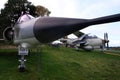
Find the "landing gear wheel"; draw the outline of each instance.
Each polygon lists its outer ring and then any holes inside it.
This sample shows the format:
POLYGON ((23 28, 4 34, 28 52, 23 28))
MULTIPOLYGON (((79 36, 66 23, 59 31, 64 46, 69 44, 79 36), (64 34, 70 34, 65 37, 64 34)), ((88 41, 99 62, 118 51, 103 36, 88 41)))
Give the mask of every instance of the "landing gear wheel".
POLYGON ((26 68, 24 67, 19 66, 19 72, 25 72, 26 68))

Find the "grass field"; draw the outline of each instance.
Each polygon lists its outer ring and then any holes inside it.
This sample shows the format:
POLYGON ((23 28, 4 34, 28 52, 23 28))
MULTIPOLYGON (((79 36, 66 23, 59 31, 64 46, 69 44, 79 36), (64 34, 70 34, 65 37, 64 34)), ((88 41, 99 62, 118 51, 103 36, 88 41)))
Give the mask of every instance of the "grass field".
MULTIPOLYGON (((29 56, 26 57, 28 61, 26 62, 27 70, 26 72, 20 73, 17 68, 18 64, 19 64, 18 60, 17 51, 16 49, 0 49, 0 80, 120 80, 120 56, 116 55, 106 54, 99 51, 87 52, 80 50, 82 51, 75 51, 74 49, 70 48, 66 48, 62 47, 58 48, 46 46, 44 46, 40 49, 39 47, 37 52, 34 48, 32 51, 29 56)), ((114 54, 113 52, 112 54, 114 54)))

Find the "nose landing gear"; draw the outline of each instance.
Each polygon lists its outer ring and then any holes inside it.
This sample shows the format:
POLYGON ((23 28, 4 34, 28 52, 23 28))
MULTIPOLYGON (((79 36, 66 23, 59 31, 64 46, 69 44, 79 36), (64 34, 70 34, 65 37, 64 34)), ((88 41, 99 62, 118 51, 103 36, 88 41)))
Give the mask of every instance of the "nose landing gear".
POLYGON ((28 48, 24 47, 23 48, 20 44, 20 46, 18 46, 18 55, 20 56, 19 63, 20 61, 20 66, 19 64, 18 68, 20 72, 24 72, 26 69, 25 63, 26 61, 25 56, 28 55, 29 51, 28 48))

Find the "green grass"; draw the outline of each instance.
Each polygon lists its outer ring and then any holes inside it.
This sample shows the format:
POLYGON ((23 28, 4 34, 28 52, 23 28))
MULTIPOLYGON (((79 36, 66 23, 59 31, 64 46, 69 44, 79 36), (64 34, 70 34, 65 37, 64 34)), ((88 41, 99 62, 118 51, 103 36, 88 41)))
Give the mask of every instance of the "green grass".
POLYGON ((5 49, 0 50, 0 80, 120 80, 120 56, 115 55, 105 54, 99 51, 88 52, 82 51, 84 50, 76 51, 74 49, 61 47, 59 48, 51 47, 47 46, 43 46, 38 52, 34 50, 30 53, 30 55, 26 57, 28 61, 27 62, 26 61, 27 71, 22 73, 18 72, 17 67, 19 63, 18 61, 17 50, 8 50, 10 49, 4 50, 5 49))

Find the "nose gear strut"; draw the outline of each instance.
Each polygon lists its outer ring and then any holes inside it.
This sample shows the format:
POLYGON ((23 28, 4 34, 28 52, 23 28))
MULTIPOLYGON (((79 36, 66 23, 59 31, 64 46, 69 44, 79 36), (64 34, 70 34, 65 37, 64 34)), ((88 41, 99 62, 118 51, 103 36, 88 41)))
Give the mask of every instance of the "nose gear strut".
POLYGON ((29 51, 28 48, 24 47, 23 48, 20 44, 18 47, 18 55, 20 56, 19 63, 20 61, 20 66, 19 64, 18 68, 20 72, 24 72, 26 69, 25 63, 26 61, 25 56, 28 55, 29 51))

